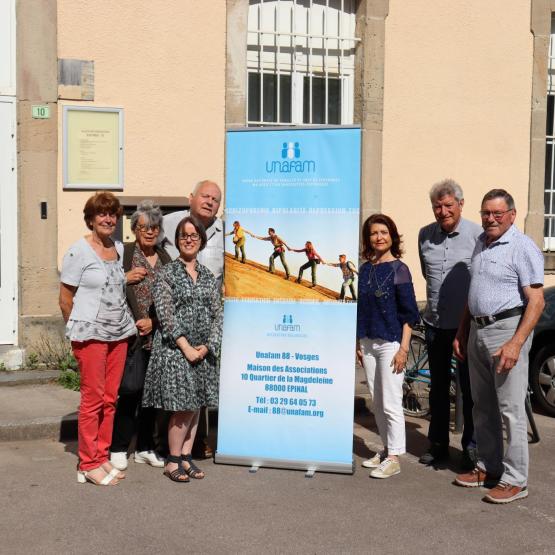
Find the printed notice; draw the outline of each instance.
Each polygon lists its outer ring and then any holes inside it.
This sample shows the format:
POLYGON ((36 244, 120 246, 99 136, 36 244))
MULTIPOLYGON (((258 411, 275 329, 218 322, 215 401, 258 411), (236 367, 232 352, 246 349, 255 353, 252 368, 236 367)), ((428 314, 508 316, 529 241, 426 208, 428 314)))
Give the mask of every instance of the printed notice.
POLYGON ((121 172, 120 163, 120 111, 101 111, 75 110, 67 111, 66 134, 66 186, 82 186, 91 185, 108 188, 119 185, 121 172))

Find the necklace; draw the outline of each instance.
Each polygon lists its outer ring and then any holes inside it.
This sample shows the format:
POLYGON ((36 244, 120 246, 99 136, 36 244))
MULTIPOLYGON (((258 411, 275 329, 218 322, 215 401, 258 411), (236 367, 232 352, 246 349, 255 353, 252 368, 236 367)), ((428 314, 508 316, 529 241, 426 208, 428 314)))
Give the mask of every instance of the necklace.
MULTIPOLYGON (((391 271, 380 284, 378 281, 376 274, 376 269, 374 264, 372 267, 373 273, 373 277, 376 285, 376 289, 374 294, 377 298, 381 298, 383 295, 387 296, 387 292, 383 288, 389 279, 394 273, 395 270, 393 268, 391 271)), ((368 283, 370 284, 371 279, 368 283)))

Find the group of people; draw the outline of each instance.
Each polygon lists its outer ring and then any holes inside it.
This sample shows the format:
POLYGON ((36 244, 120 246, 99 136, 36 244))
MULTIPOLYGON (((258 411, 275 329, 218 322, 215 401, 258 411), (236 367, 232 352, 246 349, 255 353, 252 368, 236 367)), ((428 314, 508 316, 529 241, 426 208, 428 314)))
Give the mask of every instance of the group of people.
POLYGON ((204 478, 204 472, 193 462, 192 451, 203 407, 218 406, 218 364, 222 325, 221 285, 223 272, 223 225, 216 216, 221 200, 221 191, 215 183, 204 180, 195 187, 190 197, 190 209, 163 217, 159 208, 150 201, 141 202, 131 217, 131 228, 137 240, 124 246, 111 238, 123 210, 117 198, 109 192, 100 192, 88 199, 84 209, 84 220, 91 233, 73 244, 64 256, 61 274, 60 305, 66 325, 66 333, 80 367, 81 393, 78 427, 78 481, 111 487, 125 478, 128 448, 136 432, 135 462, 165 468, 163 473, 176 483, 204 478), (128 371, 140 385, 131 391, 123 388, 128 371), (166 448, 165 461, 158 453, 166 448))
MULTIPOLYGON (((528 465, 527 419, 525 407, 528 379, 528 356, 534 328, 544 308, 543 287, 544 266, 542 253, 532 240, 515 228, 516 209, 513 197, 504 189, 493 189, 483 197, 480 212, 482 227, 462 218, 464 199, 462 188, 450 178, 433 186, 429 193, 435 222, 420 229, 418 245, 422 274, 426 281, 427 301, 423 315, 431 378, 430 400, 431 418, 428 435, 431 447, 420 459, 422 464, 437 465, 449 458, 450 388, 452 355, 458 359, 457 369, 462 392, 464 422, 462 472, 455 477, 454 483, 463 487, 488 487, 484 501, 501 504, 527 497, 528 465), (506 449, 503 438, 503 428, 506 432, 506 449)), ((360 267, 357 334, 357 355, 366 372, 375 419, 384 449, 362 463, 374 478, 388 478, 400 473, 399 456, 405 452, 405 427, 402 404, 403 373, 409 352, 411 328, 420 320, 409 270, 401 261, 401 239, 394 222, 386 215, 376 214, 365 220, 362 233, 364 264, 360 267)))
MULTIPOLYGON (((218 406, 218 359, 222 328, 223 224, 217 216, 222 194, 215 182, 201 181, 191 193, 189 209, 164 216, 150 200, 142 202, 130 219, 136 242, 124 246, 111 238, 122 209, 114 194, 99 192, 84 205, 84 220, 91 233, 72 245, 64 257, 61 274, 60 305, 81 375, 78 481, 111 486, 124 479, 130 440, 137 434, 135 462, 161 467, 170 480, 181 483, 205 477, 191 455, 199 424, 206 423, 205 407, 218 406), (143 383, 132 393, 119 390, 123 375, 141 363, 146 370, 143 383), (159 456, 165 441, 167 453, 165 460, 159 456)), ((420 229, 418 245, 422 273, 427 283, 427 301, 423 316, 431 372, 429 448, 419 462, 436 465, 449 458, 449 387, 452 355, 456 355, 464 405, 463 472, 455 477, 455 483, 465 487, 492 486, 485 500, 502 504, 527 496, 528 458, 525 400, 528 374, 527 361, 533 329, 543 309, 543 255, 536 245, 513 225, 516 215, 514 200, 506 190, 493 189, 483 197, 480 214, 482 227, 462 218, 464 199, 461 187, 451 179, 433 185, 429 195, 436 222, 420 229), (507 432, 507 449, 503 448, 503 426, 507 432)), ((374 478, 388 478, 400 472, 399 456, 405 453, 405 426, 402 403, 404 370, 407 364, 412 329, 420 320, 411 274, 402 259, 402 240, 394 221, 384 214, 373 214, 362 226, 362 264, 359 270, 342 254, 333 266, 340 268, 344 277, 341 299, 349 288, 353 299, 357 298, 353 280, 358 272, 357 357, 365 369, 376 423, 384 449, 362 463, 374 478)), ((301 270, 311 268, 314 284, 316 260, 324 263, 309 241, 303 249, 290 249, 271 227, 266 238, 247 232, 237 220, 232 226, 237 257, 245 261, 244 234, 273 243, 269 271, 274 271, 274 260, 279 256, 289 279, 284 248, 307 254, 308 261, 301 270)))
POLYGON ((247 234, 256 239, 271 242, 273 251, 269 258, 268 272, 275 273, 275 259, 279 257, 285 273, 285 279, 290 280, 290 271, 285 256, 286 249, 291 252, 304 253, 307 258, 307 262, 300 266, 296 283, 301 283, 304 271, 310 269, 311 273, 311 288, 317 287, 317 264, 323 264, 341 269, 343 280, 339 296, 339 300, 344 300, 348 288, 350 292, 352 300, 356 301, 355 278, 358 273, 353 262, 348 261, 346 254, 339 254, 339 263, 327 263, 317 252, 311 241, 306 241, 304 247, 297 249, 289 246, 282 238, 278 236, 274 228, 268 228, 268 236, 258 236, 242 227, 239 221, 234 221, 232 230, 226 236, 232 236, 235 250, 235 259, 242 263, 246 263, 245 247, 247 234))

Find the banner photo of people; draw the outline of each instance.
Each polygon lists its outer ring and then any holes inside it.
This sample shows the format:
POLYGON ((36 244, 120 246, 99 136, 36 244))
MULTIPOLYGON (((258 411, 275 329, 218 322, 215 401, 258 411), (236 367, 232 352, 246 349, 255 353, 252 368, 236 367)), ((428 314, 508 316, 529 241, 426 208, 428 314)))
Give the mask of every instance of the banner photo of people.
POLYGON ((354 384, 360 188, 360 129, 356 127, 337 128, 245 129, 228 131, 226 148, 225 269, 224 326, 221 359, 217 462, 233 464, 352 473, 352 433, 354 384))

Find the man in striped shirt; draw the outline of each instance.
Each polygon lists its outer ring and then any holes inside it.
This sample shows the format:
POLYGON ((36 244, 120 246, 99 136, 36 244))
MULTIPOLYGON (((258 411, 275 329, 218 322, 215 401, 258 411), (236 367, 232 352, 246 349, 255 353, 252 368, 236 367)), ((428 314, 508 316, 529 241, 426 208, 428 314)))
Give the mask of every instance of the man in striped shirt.
POLYGON ((467 306, 454 343, 455 355, 461 359, 468 357, 474 407, 473 412, 479 459, 473 471, 456 476, 455 483, 464 487, 490 486, 490 491, 483 500, 501 505, 528 496, 528 443, 525 405, 528 383, 528 358, 534 328, 544 308, 543 283, 544 273, 543 254, 531 239, 522 233, 513 225, 516 215, 514 200, 508 192, 502 189, 493 189, 484 196, 480 210, 484 232, 480 236, 471 259, 471 280, 467 306), (507 441, 504 450, 503 427, 506 431, 507 441))

